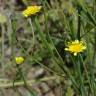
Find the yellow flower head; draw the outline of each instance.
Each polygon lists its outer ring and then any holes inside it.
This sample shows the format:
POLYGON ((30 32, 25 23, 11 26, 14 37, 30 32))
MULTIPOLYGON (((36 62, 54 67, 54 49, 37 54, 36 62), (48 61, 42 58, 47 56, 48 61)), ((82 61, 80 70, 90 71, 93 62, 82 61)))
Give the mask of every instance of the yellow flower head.
POLYGON ((16 64, 22 64, 24 62, 24 58, 22 57, 15 57, 15 60, 16 64))
POLYGON ((78 55, 76 54, 82 52, 86 49, 86 47, 83 41, 75 40, 76 41, 68 42, 68 45, 67 46, 69 47, 65 48, 65 50, 70 52, 74 54, 74 56, 78 55))
POLYGON ((41 10, 41 6, 29 6, 21 13, 26 17, 31 16, 31 15, 35 14, 41 10))

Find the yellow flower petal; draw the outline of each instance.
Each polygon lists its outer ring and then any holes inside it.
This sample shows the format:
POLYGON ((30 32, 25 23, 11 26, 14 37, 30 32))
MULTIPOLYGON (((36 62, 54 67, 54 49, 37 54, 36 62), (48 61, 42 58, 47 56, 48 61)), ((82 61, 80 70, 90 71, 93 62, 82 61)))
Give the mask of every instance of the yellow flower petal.
POLYGON ((22 64, 24 62, 24 58, 22 57, 15 57, 15 60, 16 64, 22 64))
POLYGON ((67 48, 65 48, 65 50, 70 52, 74 54, 74 56, 78 55, 76 54, 82 52, 86 49, 86 47, 83 41, 76 40, 74 41, 68 42, 67 48))
POLYGON ((77 53, 74 53, 74 56, 77 56, 77 53))
POLYGON ((66 52, 68 49, 69 48, 65 48, 66 52))
POLYGON ((41 10, 41 6, 29 6, 21 13, 26 17, 31 16, 31 15, 35 14, 41 10))

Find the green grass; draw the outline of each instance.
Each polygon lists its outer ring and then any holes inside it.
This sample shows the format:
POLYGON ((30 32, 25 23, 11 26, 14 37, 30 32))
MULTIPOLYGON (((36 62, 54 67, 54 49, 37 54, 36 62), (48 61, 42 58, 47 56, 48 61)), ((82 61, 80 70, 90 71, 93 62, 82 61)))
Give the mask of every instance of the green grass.
MULTIPOLYGON (((62 85, 61 96, 74 96, 74 94, 77 96, 96 96, 96 64, 95 66, 96 59, 95 61, 96 55, 96 34, 95 30, 96 24, 96 1, 94 0, 85 1, 81 0, 68 0, 70 1, 62 0, 51 0, 51 4, 48 3, 47 0, 37 0, 36 4, 41 4, 42 8, 42 9, 39 14, 38 12, 37 14, 30 17, 26 18, 22 15, 22 11, 19 11, 15 10, 14 5, 11 5, 11 0, 9 3, 7 2, 3 2, 9 5, 8 6, 8 9, 4 9, 2 12, 6 18, 2 16, 0 17, 1 37, 0 41, 1 47, 2 50, 0 51, 1 61, 1 68, 2 72, 0 76, 0 77, 2 81, 0 81, 0 87, 4 92, 4 88, 8 88, 13 87, 13 90, 16 90, 17 86, 21 86, 23 85, 30 94, 29 96, 40 96, 35 94, 36 92, 28 85, 30 84, 51 80, 59 81, 59 85, 62 85), (63 49, 65 48, 68 41, 78 40, 84 40, 86 44, 87 49, 83 52, 78 54, 79 55, 75 56, 69 52, 67 52, 63 49), (47 70, 50 75, 48 78, 46 75, 46 77, 34 80, 28 80, 27 77, 26 73, 29 67, 35 67, 33 66, 37 64, 42 67, 46 70, 47 70), (5 82, 4 80, 8 80, 6 74, 7 70, 13 69, 15 67, 16 71, 17 70, 15 75, 13 74, 14 78, 10 78, 10 80, 5 82), (17 55, 24 57, 25 61, 24 60, 24 64, 19 65, 19 67, 16 67, 16 64, 14 59, 17 55), (6 57, 6 51, 8 48, 11 49, 10 55, 6 57), (4 47, 6 46, 7 48, 4 47)), ((32 4, 32 1, 22 0, 27 6, 32 4)), ((20 6, 16 6, 17 10, 20 6)))

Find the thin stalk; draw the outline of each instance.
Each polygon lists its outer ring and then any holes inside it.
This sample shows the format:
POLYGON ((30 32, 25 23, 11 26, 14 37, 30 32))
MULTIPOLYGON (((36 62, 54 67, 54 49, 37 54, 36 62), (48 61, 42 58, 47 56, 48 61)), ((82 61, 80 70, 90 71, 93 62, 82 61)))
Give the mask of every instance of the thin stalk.
MULTIPOLYGON (((32 84, 37 83, 45 82, 50 80, 54 80, 58 78, 55 76, 51 76, 49 77, 45 77, 37 80, 33 79, 35 80, 26 80, 27 84, 30 86, 32 86, 32 84)), ((4 83, 6 84, 2 83, 0 84, 0 88, 9 88, 13 87, 13 83, 11 82, 7 83, 4 83)), ((14 84, 15 87, 23 86, 25 85, 24 82, 24 81, 18 81, 14 82, 14 84)))
POLYGON ((34 31, 33 24, 31 18, 28 18, 28 21, 30 25, 32 32, 33 37, 32 42, 32 49, 34 47, 35 39, 34 31))
POLYGON ((80 2, 78 2, 80 7, 82 8, 82 10, 86 15, 89 19, 94 25, 95 26, 96 26, 96 22, 94 17, 92 15, 88 10, 87 6, 85 5, 80 4, 80 2))
MULTIPOLYGON (((36 26, 40 35, 42 39, 43 44, 44 42, 45 47, 47 47, 47 48, 54 58, 54 53, 53 52, 48 44, 48 43, 40 28, 39 21, 38 23, 37 17, 35 20, 36 26)), ((53 59, 57 62, 56 63, 59 67, 64 73, 66 72, 72 81, 75 87, 78 88, 78 85, 77 85, 75 80, 73 76, 71 74, 68 68, 67 67, 63 67, 60 63, 59 65, 56 59, 56 58, 53 59)))
POLYGON ((10 41, 11 45, 10 44, 11 47, 11 51, 12 57, 12 61, 13 65, 15 61, 14 62, 15 53, 15 49, 16 37, 16 19, 14 18, 15 19, 11 19, 10 21, 12 29, 11 38, 11 43, 10 41))
POLYGON ((88 12, 86 12, 86 14, 91 22, 96 26, 96 22, 93 16, 88 12))
MULTIPOLYGON (((64 72, 65 72, 64 66, 63 68, 62 65, 64 65, 64 62, 62 58, 58 52, 51 38, 49 37, 51 37, 49 33, 48 22, 48 16, 46 14, 46 10, 44 8, 44 11, 45 23, 46 32, 48 36, 48 38, 50 41, 55 50, 55 51, 57 54, 61 62, 61 64, 58 64, 59 66, 64 72)), ((57 63, 58 63, 57 60, 57 58, 55 58, 55 55, 54 58, 57 63)), ((52 54, 54 55, 54 53, 52 54)), ((45 7, 45 4, 44 5, 45 7)), ((67 68, 66 67, 66 69, 67 69, 67 68)))
POLYGON ((79 41, 80 39, 80 35, 81 23, 81 18, 80 14, 81 16, 81 11, 82 11, 81 7, 78 7, 78 24, 77 33, 77 37, 79 41))
MULTIPOLYGON (((13 81, 13 90, 16 92, 17 96, 21 96, 21 95, 18 91, 14 84, 15 84, 15 78, 13 81)), ((7 83, 6 82, 6 84, 7 84, 7 83)))
POLYGON ((45 37, 45 36, 42 31, 40 27, 40 25, 36 17, 35 22, 35 24, 37 28, 39 34, 43 43, 43 46, 48 49, 49 53, 53 56, 53 58, 55 61, 58 67, 63 71, 64 71, 64 68, 58 63, 57 59, 54 54, 52 49, 50 47, 48 42, 45 37))
MULTIPOLYGON (((96 32, 94 32, 94 39, 95 43, 94 45, 94 49, 93 62, 93 67, 94 67, 96 55, 96 32)), ((96 88, 96 82, 94 85, 94 92, 96 96, 96 90, 95 92, 96 88)), ((95 74, 93 69, 93 76, 95 74)), ((94 79, 95 81, 95 76, 94 79)), ((96 3, 95 2, 95 4, 96 4, 96 3)))
POLYGON ((32 96, 36 96, 34 92, 28 87, 27 81, 26 81, 24 76, 21 70, 20 66, 17 65, 17 68, 20 75, 23 80, 25 88, 29 91, 32 96))
MULTIPOLYGON (((2 72, 1 76, 4 77, 5 77, 5 66, 4 68, 5 64, 5 49, 4 51, 5 47, 4 49, 5 44, 4 46, 5 39, 5 35, 4 37, 5 33, 5 28, 3 24, 1 24, 2 32, 2 45, 1 50, 2 54, 1 61, 1 68, 2 72)), ((0 89, 2 92, 3 93, 5 93, 5 90, 4 89, 0 89)))
MULTIPOLYGON (((35 58, 31 56, 32 55, 27 52, 26 51, 21 45, 20 46, 22 50, 25 54, 27 56, 30 58, 32 58, 35 62, 39 64, 47 70, 59 76, 64 77, 66 76, 64 74, 60 74, 56 72, 52 69, 43 64, 35 59, 35 58)), ((18 42, 18 44, 19 44, 19 43, 18 42)))
POLYGON ((44 8, 47 7, 50 9, 51 9, 51 6, 49 5, 47 0, 40 0, 44 7, 44 8))
POLYGON ((95 27, 93 28, 90 30, 89 30, 85 33, 80 36, 80 38, 82 38, 88 34, 92 32, 94 32, 92 31, 96 29, 96 27, 95 27))
MULTIPOLYGON (((91 77, 90 77, 92 85, 93 85, 94 93, 96 96, 96 90, 95 92, 96 88, 96 84, 95 81, 94 83, 95 79, 94 73, 95 75, 94 70, 95 69, 93 69, 95 65, 94 66, 95 62, 96 52, 96 32, 94 32, 94 42, 93 46, 94 50, 93 56, 91 62, 90 73, 91 77)), ((94 31, 95 31, 95 30, 94 29, 94 31)))
POLYGON ((88 72, 85 65, 82 57, 81 54, 79 55, 82 65, 83 63, 83 67, 88 81, 89 87, 91 91, 92 94, 94 94, 92 87, 92 85, 90 83, 90 79, 88 73, 88 72))
POLYGON ((36 60, 33 60, 40 65, 47 70, 53 73, 58 76, 66 78, 65 77, 65 75, 64 74, 60 74, 51 69, 44 64, 43 64, 40 62, 36 60))
MULTIPOLYGON (((68 70, 66 66, 63 67, 62 65, 64 65, 64 62, 62 58, 56 48, 53 42, 49 33, 48 24, 48 16, 46 16, 46 10, 44 8, 45 13, 44 11, 45 23, 45 27, 47 32, 48 38, 50 41, 50 42, 54 48, 56 53, 58 56, 61 62, 61 64, 59 64, 59 66, 65 73, 65 70, 68 70)), ((55 61, 57 60, 56 58, 55 61)))
MULTIPOLYGON (((64 62, 62 58, 56 48, 53 42, 49 33, 48 26, 47 28, 48 23, 48 19, 46 15, 47 14, 44 14, 45 18, 45 23, 48 35, 50 42, 53 46, 57 55, 58 55, 58 57, 61 62, 61 64, 59 64, 59 67, 64 71, 62 72, 67 73, 68 77, 69 76, 75 87, 77 87, 78 90, 78 87, 74 78, 70 73, 69 69, 65 66, 61 66, 64 65, 64 62)), ((55 61, 56 61, 56 60, 55 59, 55 61)))
POLYGON ((4 49, 5 44, 4 46, 5 36, 4 37, 5 33, 5 29, 3 24, 1 24, 2 30, 2 64, 1 62, 2 70, 2 76, 5 76, 5 67, 4 69, 5 61, 5 49, 4 51, 5 47, 4 49))
MULTIPOLYGON (((87 60, 89 63, 89 67, 88 65, 89 70, 89 74, 91 87, 93 90, 94 93, 95 89, 94 91, 94 86, 93 82, 94 84, 93 71, 94 67, 93 66, 93 62, 92 58, 93 58, 91 54, 90 56, 92 48, 91 50, 90 48, 90 43, 89 45, 90 40, 89 35, 86 35, 87 45, 87 60)), ((89 93, 90 93, 90 92, 89 91, 89 93)), ((94 96, 94 95, 93 94, 93 96, 94 96)))
MULTIPOLYGON (((70 53, 70 59, 72 60, 74 68, 74 71, 73 69, 75 76, 78 76, 77 75, 77 68, 75 60, 75 58, 73 58, 73 57, 70 53)), ((75 78, 77 77, 73 77, 75 78)))
POLYGON ((81 96, 86 96, 86 93, 84 85, 83 78, 81 71, 81 66, 80 68, 81 62, 79 61, 80 59, 80 57, 78 55, 76 62, 78 63, 76 63, 78 75, 79 78, 78 79, 80 80, 79 84, 80 82, 80 92, 81 96))

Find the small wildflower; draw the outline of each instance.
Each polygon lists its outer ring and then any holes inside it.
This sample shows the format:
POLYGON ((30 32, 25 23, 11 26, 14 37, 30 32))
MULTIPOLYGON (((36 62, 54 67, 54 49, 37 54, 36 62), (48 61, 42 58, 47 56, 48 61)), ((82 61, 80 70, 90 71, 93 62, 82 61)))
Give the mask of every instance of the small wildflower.
POLYGON ((75 11, 75 8, 71 7, 73 8, 68 8, 68 11, 71 16, 75 11))
POLYGON ((15 60, 16 64, 20 64, 24 62, 24 58, 22 57, 15 57, 15 60))
POLYGON ((41 6, 29 6, 21 13, 26 17, 31 16, 31 15, 35 14, 41 10, 41 6))
POLYGON ((70 52, 74 54, 74 56, 78 55, 76 54, 82 52, 86 49, 86 47, 83 41, 75 40, 76 41, 68 42, 68 46, 67 44, 68 48, 65 48, 65 50, 70 52))

